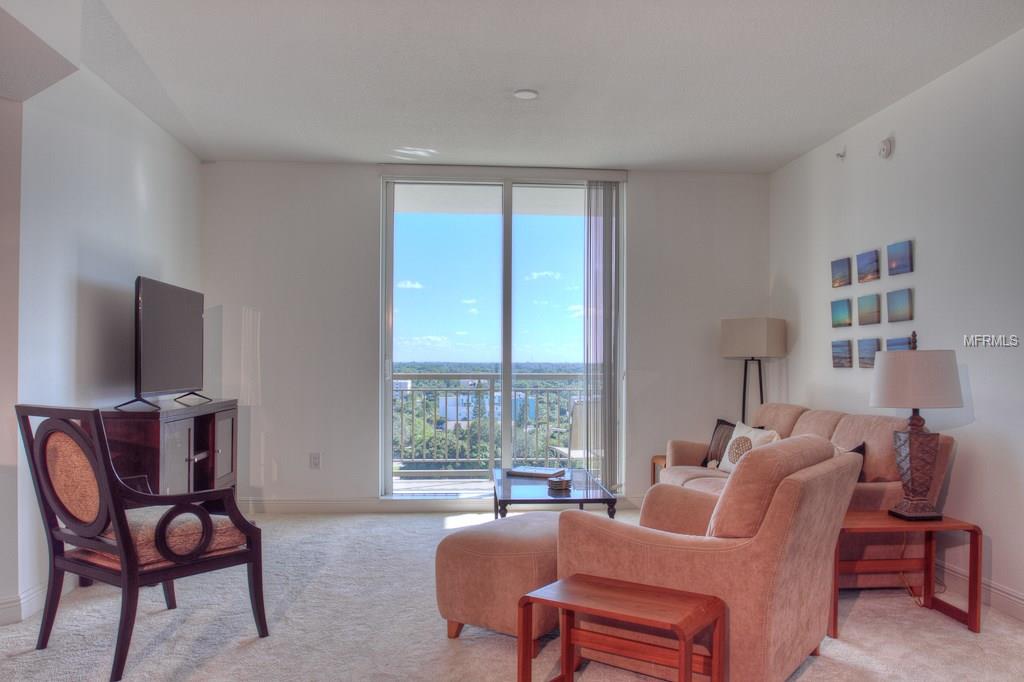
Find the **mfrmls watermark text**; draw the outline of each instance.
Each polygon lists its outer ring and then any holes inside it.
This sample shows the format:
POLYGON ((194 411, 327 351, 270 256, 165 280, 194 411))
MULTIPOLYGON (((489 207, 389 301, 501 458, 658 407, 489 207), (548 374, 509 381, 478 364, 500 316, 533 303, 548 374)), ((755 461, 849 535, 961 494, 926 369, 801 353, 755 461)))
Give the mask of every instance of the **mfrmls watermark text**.
POLYGON ((1016 334, 965 334, 963 337, 963 347, 994 348, 1016 348, 1020 346, 1020 337, 1016 334))

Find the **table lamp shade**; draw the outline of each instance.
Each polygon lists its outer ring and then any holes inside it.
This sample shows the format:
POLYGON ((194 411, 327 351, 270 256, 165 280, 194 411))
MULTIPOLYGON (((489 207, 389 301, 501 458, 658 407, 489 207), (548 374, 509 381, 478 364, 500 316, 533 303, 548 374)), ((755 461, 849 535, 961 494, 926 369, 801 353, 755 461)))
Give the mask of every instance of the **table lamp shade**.
POLYGON ((784 319, 759 317, 757 318, 721 319, 721 337, 720 344, 721 356, 725 358, 774 358, 785 357, 787 350, 786 323, 784 319))
POLYGON ((951 350, 911 350, 901 351, 878 352, 875 356, 874 380, 870 396, 870 407, 905 408, 962 408, 962 396, 955 353, 951 350))

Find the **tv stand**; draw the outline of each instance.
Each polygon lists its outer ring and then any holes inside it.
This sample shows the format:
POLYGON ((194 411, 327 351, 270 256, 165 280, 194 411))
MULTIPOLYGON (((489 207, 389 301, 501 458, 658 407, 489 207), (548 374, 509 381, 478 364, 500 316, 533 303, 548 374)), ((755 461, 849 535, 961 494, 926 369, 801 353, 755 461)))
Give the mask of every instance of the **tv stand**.
POLYGON ((115 470, 126 484, 141 491, 164 495, 186 493, 215 488, 234 487, 236 483, 238 411, 236 399, 212 399, 207 402, 187 406, 170 400, 153 403, 157 409, 136 410, 106 409, 101 412, 115 470))
POLYGON ((136 403, 142 403, 157 410, 161 409, 159 405, 144 398, 138 396, 130 400, 122 403, 112 408, 119 411, 123 410, 123 408, 136 403))
POLYGON ((195 396, 199 398, 203 399, 203 403, 198 403, 201 404, 208 403, 213 401, 213 399, 199 393, 195 391, 190 391, 174 398, 174 401, 183 405, 189 406, 193 403, 187 403, 181 399, 191 396, 195 396))

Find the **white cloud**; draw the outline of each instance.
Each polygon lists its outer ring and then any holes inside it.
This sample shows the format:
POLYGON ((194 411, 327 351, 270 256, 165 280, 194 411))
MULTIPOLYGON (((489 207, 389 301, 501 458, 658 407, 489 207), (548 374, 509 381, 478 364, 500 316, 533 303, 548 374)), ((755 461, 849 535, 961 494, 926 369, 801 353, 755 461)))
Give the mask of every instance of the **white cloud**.
POLYGON ((559 280, 561 277, 561 273, 553 271, 536 271, 529 274, 524 278, 528 281, 547 279, 559 280))
POLYGON ((412 280, 403 280, 398 282, 395 286, 399 289, 423 289, 424 287, 420 282, 412 280))
POLYGON ((578 285, 570 285, 565 287, 566 292, 567 291, 578 291, 582 288, 578 285))
POLYGON ((542 305, 540 306, 548 305, 549 301, 545 300, 539 300, 535 299, 531 302, 535 305, 542 305))
POLYGON ((571 318, 582 318, 584 315, 584 305, 573 304, 568 306, 567 309, 569 312, 571 318))
POLYGON ((467 312, 472 315, 478 315, 480 311, 476 308, 470 308, 467 312))
POLYGON ((466 299, 462 299, 461 302, 462 304, 471 305, 478 303, 477 299, 473 298, 468 298, 466 299))
POLYGON ((403 337, 396 340, 398 345, 405 346, 439 348, 445 348, 450 346, 448 337, 435 335, 425 335, 427 336, 407 337, 403 337))
POLYGON ((458 336, 464 336, 468 335, 468 332, 466 331, 457 331, 454 333, 458 336))

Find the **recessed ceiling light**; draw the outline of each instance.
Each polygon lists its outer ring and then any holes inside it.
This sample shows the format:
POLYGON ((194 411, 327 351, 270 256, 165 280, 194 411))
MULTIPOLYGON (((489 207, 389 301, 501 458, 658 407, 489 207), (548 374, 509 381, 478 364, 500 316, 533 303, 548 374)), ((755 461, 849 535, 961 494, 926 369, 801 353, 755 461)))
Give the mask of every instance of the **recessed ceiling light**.
POLYGON ((526 100, 533 100, 538 98, 539 94, 536 90, 530 89, 517 89, 513 94, 517 99, 526 100))

